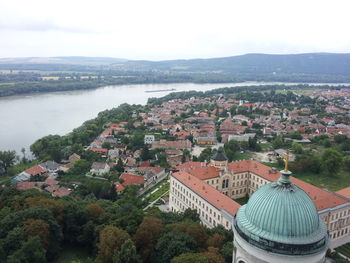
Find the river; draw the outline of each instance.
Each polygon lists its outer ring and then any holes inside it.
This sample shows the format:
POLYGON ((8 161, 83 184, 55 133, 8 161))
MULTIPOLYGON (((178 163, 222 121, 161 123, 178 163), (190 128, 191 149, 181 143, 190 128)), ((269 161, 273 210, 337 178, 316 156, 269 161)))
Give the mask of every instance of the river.
POLYGON ((98 112, 115 107, 123 103, 136 104, 146 104, 148 97, 161 97, 173 91, 153 92, 149 93, 144 91, 168 89, 174 88, 177 91, 187 91, 191 90, 204 91, 224 87, 255 85, 277 84, 279 83, 247 82, 243 83, 207 84, 179 83, 181 84, 151 84, 108 86, 90 90, 47 93, 24 95, 0 98, 0 150, 16 150, 19 154, 22 147, 28 149, 33 142, 42 137, 51 134, 65 135, 80 125, 85 121, 93 118, 97 116, 98 112))

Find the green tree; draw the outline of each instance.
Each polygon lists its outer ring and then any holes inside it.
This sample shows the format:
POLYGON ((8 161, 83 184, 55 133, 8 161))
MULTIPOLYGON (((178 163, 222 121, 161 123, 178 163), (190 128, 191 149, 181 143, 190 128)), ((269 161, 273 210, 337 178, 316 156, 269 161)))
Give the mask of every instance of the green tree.
POLYGON ((7 262, 8 263, 27 263, 40 262, 44 263, 46 262, 46 258, 45 256, 46 252, 44 248, 42 246, 41 240, 36 236, 32 237, 28 237, 30 238, 24 243, 23 243, 22 247, 10 256, 8 257, 7 262))
POLYGON ((276 136, 272 143, 274 149, 278 149, 283 147, 284 145, 283 141, 281 136, 277 136, 277 138, 276 136))
POLYGON ((149 262, 150 258, 154 251, 155 246, 158 238, 162 232, 163 230, 163 225, 161 220, 157 218, 153 217, 144 217, 143 221, 142 222, 138 228, 133 238, 135 242, 135 244, 144 262, 149 262))
POLYGON ((69 174, 76 175, 85 175, 90 169, 90 163, 87 161, 83 159, 80 159, 75 162, 73 167, 69 170, 69 174))
POLYGON ((350 156, 345 156, 343 159, 344 168, 348 171, 350 171, 350 156))
POLYGON ((335 175, 338 173, 342 166, 342 155, 337 151, 333 149, 326 149, 323 153, 321 158, 322 160, 322 162, 321 167, 323 171, 330 175, 335 175))
POLYGON ((199 156, 199 158, 198 158, 200 162, 209 161, 213 153, 212 149, 209 147, 207 148, 205 148, 201 153, 199 156))
POLYGON ((14 165, 14 164, 16 160, 16 152, 14 151, 0 151, 0 175, 2 174, 6 174, 9 168, 14 165))
POLYGON ((141 151, 141 155, 140 156, 141 160, 146 161, 152 158, 151 157, 149 150, 147 146, 144 146, 141 151))
POLYGON ((99 235, 98 254, 98 259, 105 263, 112 263, 113 261, 113 255, 120 250, 122 246, 125 242, 126 240, 130 239, 130 237, 127 232, 117 227, 111 226, 109 225, 104 228, 101 231, 99 235))
POLYGON ((89 213, 86 208, 81 205, 80 203, 76 202, 69 202, 65 204, 63 214, 64 212, 64 226, 65 240, 70 243, 77 243, 79 242, 78 238, 82 233, 84 224, 86 224, 89 218, 89 213))
POLYGON ((105 142, 102 144, 102 148, 109 149, 111 149, 111 143, 109 142, 105 142))
POLYGON ((135 246, 134 246, 133 242, 129 239, 124 242, 124 243, 121 247, 120 251, 117 251, 113 257, 113 263, 140 263, 142 262, 139 256, 137 255, 135 246))
POLYGON ((49 247, 50 238, 49 225, 45 222, 43 220, 37 219, 29 219, 25 222, 24 227, 24 231, 27 236, 36 236, 40 238, 43 247, 46 249, 49 247))
POLYGON ((303 153, 303 149, 302 147, 299 143, 293 142, 292 144, 292 148, 293 152, 297 154, 301 154, 303 153))
POLYGON ((193 253, 196 251, 197 247, 196 241, 189 235, 185 233, 181 233, 167 232, 159 238, 156 247, 155 262, 164 263, 169 263, 171 259, 184 253, 193 253))
POLYGON ((117 169, 115 170, 121 173, 124 172, 124 164, 122 160, 120 159, 122 158, 119 158, 115 169, 117 169))
POLYGON ((209 261, 207 257, 201 253, 185 253, 173 258, 171 261, 171 263, 209 263, 209 261))
POLYGON ((230 162, 234 160, 236 155, 239 150, 239 143, 237 141, 231 140, 224 144, 224 150, 226 154, 226 155, 230 162))
POLYGON ((233 245, 232 241, 229 241, 225 243, 220 251, 221 255, 222 255, 226 262, 232 262, 233 249, 233 245))

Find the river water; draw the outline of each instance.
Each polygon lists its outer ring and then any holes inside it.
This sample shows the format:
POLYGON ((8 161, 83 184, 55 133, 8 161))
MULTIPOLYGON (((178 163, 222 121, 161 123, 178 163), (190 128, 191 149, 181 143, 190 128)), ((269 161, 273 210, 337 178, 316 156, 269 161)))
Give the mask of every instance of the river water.
POLYGON ((135 85, 107 86, 92 90, 59 92, 35 94, 7 97, 0 98, 0 150, 16 150, 19 154, 22 147, 29 149, 29 146, 36 140, 44 136, 51 134, 56 134, 63 135, 68 133, 73 129, 79 126, 85 121, 93 118, 97 116, 98 112, 115 107, 123 103, 136 104, 146 104, 148 97, 162 97, 173 91, 169 91, 149 93, 144 92, 154 90, 169 89, 173 88, 177 91, 187 91, 191 90, 204 91, 224 87, 255 85, 278 84, 282 83, 244 82, 246 83, 206 84, 195 84, 191 83, 171 84, 147 84, 135 85))

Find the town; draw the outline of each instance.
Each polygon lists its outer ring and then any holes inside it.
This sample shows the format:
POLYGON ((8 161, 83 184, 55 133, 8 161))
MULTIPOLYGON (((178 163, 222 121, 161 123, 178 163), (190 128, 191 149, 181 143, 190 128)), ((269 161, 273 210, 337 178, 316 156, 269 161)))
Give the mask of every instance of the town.
POLYGON ((192 209, 203 225, 209 228, 221 226, 229 231, 239 208, 248 202, 250 196, 262 186, 278 180, 283 163, 282 156, 290 154, 289 168, 293 175, 291 181, 307 193, 313 201, 320 217, 327 226, 330 239, 329 248, 344 256, 350 257, 350 89, 345 87, 294 87, 276 86, 264 88, 233 90, 227 89, 211 91, 207 93, 195 92, 174 93, 159 99, 150 99, 146 105, 122 105, 115 109, 103 112, 95 119, 87 122, 66 136, 50 135, 35 142, 30 148, 37 160, 27 160, 24 152, 21 164, 6 168, 6 174, 1 181, 3 185, 14 187, 22 191, 34 189, 58 199, 107 200, 118 201, 133 193, 133 198, 140 200, 142 210, 146 212, 159 210, 164 213, 186 213, 192 209))

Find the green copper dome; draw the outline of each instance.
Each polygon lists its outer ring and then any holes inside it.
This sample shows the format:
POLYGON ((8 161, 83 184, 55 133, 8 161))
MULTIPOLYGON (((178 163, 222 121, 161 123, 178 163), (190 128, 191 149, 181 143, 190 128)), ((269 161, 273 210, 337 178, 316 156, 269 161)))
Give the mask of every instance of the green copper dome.
POLYGON ((314 204, 308 195, 300 188, 290 183, 289 178, 290 172, 283 172, 279 181, 264 185, 251 196, 247 204, 241 207, 237 214, 234 226, 239 234, 250 243, 265 250, 277 253, 289 255, 302 255, 315 253, 326 248, 327 242, 327 230, 325 225, 320 219, 314 204))

